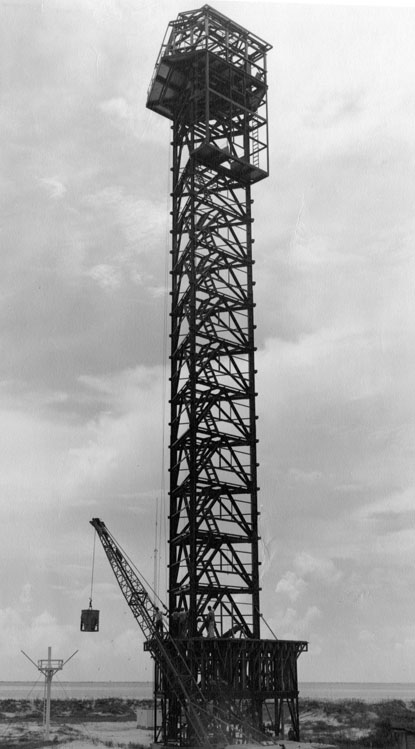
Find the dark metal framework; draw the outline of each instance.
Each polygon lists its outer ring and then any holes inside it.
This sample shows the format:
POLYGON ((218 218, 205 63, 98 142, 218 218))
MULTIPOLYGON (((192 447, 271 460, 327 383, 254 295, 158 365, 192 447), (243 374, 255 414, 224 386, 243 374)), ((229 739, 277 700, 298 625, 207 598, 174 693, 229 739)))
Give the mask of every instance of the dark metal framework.
POLYGON ((156 654, 154 642, 145 644, 145 650, 152 652, 155 662, 155 712, 156 718, 154 740, 165 745, 175 743, 181 746, 197 746, 252 743, 263 744, 283 732, 285 723, 290 725, 293 737, 298 740, 300 736, 297 673, 297 659, 307 648, 307 643, 301 641, 193 638, 189 639, 164 641, 156 654), (173 682, 166 664, 175 662, 177 673, 173 682), (182 684, 187 690, 187 700, 181 699, 182 684), (201 741, 200 726, 204 734, 201 741), (189 715, 189 707, 194 711, 189 715), (199 720, 196 724, 195 712, 199 720))
POLYGON ((218 634, 236 630, 248 637, 259 637, 259 590, 256 431, 255 419, 253 288, 250 184, 268 175, 265 58, 269 46, 206 5, 199 10, 181 14, 171 25, 158 60, 148 99, 148 107, 173 120, 173 207, 171 375, 170 515, 170 610, 182 606, 189 611, 190 634, 197 636, 199 619, 205 615, 209 604, 215 609, 218 634))
POLYGON ((305 642, 220 638, 194 638, 172 636, 156 626, 154 612, 154 602, 140 573, 122 550, 102 520, 95 518, 90 521, 101 542, 121 591, 145 639, 145 650, 151 654, 155 662, 155 711, 154 742, 184 746, 202 746, 206 749, 229 743, 263 743, 267 738, 265 730, 278 734, 283 721, 283 705, 287 703, 295 735, 299 735, 296 660, 306 646, 305 642))
MULTIPOLYGON (((197 679, 206 672, 212 675, 205 683, 215 684, 215 704, 219 706, 227 689, 231 701, 242 700, 256 726, 262 726, 266 700, 274 699, 276 714, 272 723, 279 727, 283 702, 288 703, 294 734, 298 736, 298 695, 296 660, 307 644, 260 640, 256 424, 255 401, 254 322, 251 195, 251 185, 268 176, 268 141, 266 56, 271 46, 207 5, 181 14, 169 24, 148 93, 147 107, 172 121, 172 247, 170 505, 169 609, 188 611, 189 637, 187 657, 197 679), (215 610, 217 642, 213 643, 201 639, 209 605, 215 610), (262 675, 267 669, 276 675, 265 690, 262 675), (226 690, 218 690, 219 679, 226 690)), ((168 690, 161 673, 155 695, 165 692, 164 701, 168 700, 168 690)))

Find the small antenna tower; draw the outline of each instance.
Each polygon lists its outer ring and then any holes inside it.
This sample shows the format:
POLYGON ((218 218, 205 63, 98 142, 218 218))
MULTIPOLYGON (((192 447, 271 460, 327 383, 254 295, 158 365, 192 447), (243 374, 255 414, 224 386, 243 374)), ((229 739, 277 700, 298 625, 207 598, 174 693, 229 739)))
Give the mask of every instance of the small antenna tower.
POLYGON ((65 662, 61 659, 52 659, 52 649, 49 645, 48 650, 48 658, 46 659, 38 660, 37 665, 22 649, 21 652, 45 677, 45 693, 44 718, 43 722, 45 733, 45 740, 48 741, 50 734, 50 715, 51 693, 52 680, 57 671, 62 670, 64 666, 78 651, 77 649, 65 662))

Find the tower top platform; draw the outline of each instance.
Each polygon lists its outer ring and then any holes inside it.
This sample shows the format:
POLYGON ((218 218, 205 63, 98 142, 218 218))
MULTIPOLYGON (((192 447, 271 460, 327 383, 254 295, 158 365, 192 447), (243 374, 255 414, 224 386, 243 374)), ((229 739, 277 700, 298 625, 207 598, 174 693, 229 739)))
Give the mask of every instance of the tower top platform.
MULTIPOLYGON (((156 63, 152 79, 148 91, 147 107, 173 120, 176 108, 185 89, 188 76, 186 69, 188 63, 204 53, 209 53, 212 62, 221 60, 234 69, 245 73, 255 80, 265 83, 266 71, 265 61, 267 52, 272 49, 271 45, 208 5, 204 5, 200 9, 179 13, 177 19, 169 23, 156 63)), ((251 105, 255 97, 251 97, 251 105)))
POLYGON ((267 74, 265 57, 272 46, 208 5, 204 5, 200 9, 181 13, 169 25, 159 53, 148 92, 147 107, 172 121, 178 128, 193 133, 186 141, 191 145, 189 154, 218 172, 229 176, 242 184, 254 183, 268 176, 267 74))

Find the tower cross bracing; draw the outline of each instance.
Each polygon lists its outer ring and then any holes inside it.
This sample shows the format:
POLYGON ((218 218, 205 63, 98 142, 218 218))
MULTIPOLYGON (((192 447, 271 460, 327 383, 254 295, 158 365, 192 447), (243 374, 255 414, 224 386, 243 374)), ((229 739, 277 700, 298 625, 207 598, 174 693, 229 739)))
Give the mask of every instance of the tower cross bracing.
MULTIPOLYGON (((299 738, 297 659, 308 643, 260 639, 260 599, 258 544, 258 507, 253 274, 252 185, 268 176, 267 57, 270 45, 207 5, 199 9, 182 13, 168 25, 148 93, 147 106, 171 121, 172 171, 170 480, 169 553, 169 611, 187 611, 188 631, 183 647, 189 667, 208 700, 228 710, 230 727, 236 713, 249 716, 250 724, 261 730, 267 713, 277 734, 284 719, 284 703, 296 738, 299 738), (206 638, 206 616, 211 606, 215 616, 215 639, 206 638)), ((165 680, 161 668, 157 667, 155 699, 160 701, 164 736, 183 744, 190 741, 183 712, 165 680)))
POLYGON ((206 5, 198 11, 180 14, 170 25, 149 91, 148 106, 172 120, 173 172, 172 207, 171 404, 170 481, 170 609, 185 607, 189 612, 190 631, 194 637, 200 631, 200 621, 211 604, 215 610, 218 633, 239 632, 248 637, 259 637, 258 525, 254 347, 254 322, 251 196, 251 184, 268 175, 266 100, 267 92, 265 59, 268 45, 206 5))

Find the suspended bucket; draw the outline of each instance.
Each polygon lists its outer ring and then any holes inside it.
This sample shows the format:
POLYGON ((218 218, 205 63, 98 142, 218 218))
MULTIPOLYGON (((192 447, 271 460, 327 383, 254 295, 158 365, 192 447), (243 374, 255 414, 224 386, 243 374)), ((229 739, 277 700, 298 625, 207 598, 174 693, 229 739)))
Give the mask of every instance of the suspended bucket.
POLYGON ((80 630, 83 632, 99 632, 99 611, 91 608, 82 611, 81 613, 80 630))
POLYGON ((92 600, 93 584, 95 557, 96 529, 95 531, 94 538, 91 581, 91 594, 89 600, 89 608, 81 611, 80 628, 81 632, 99 632, 99 610, 92 609, 92 600))

